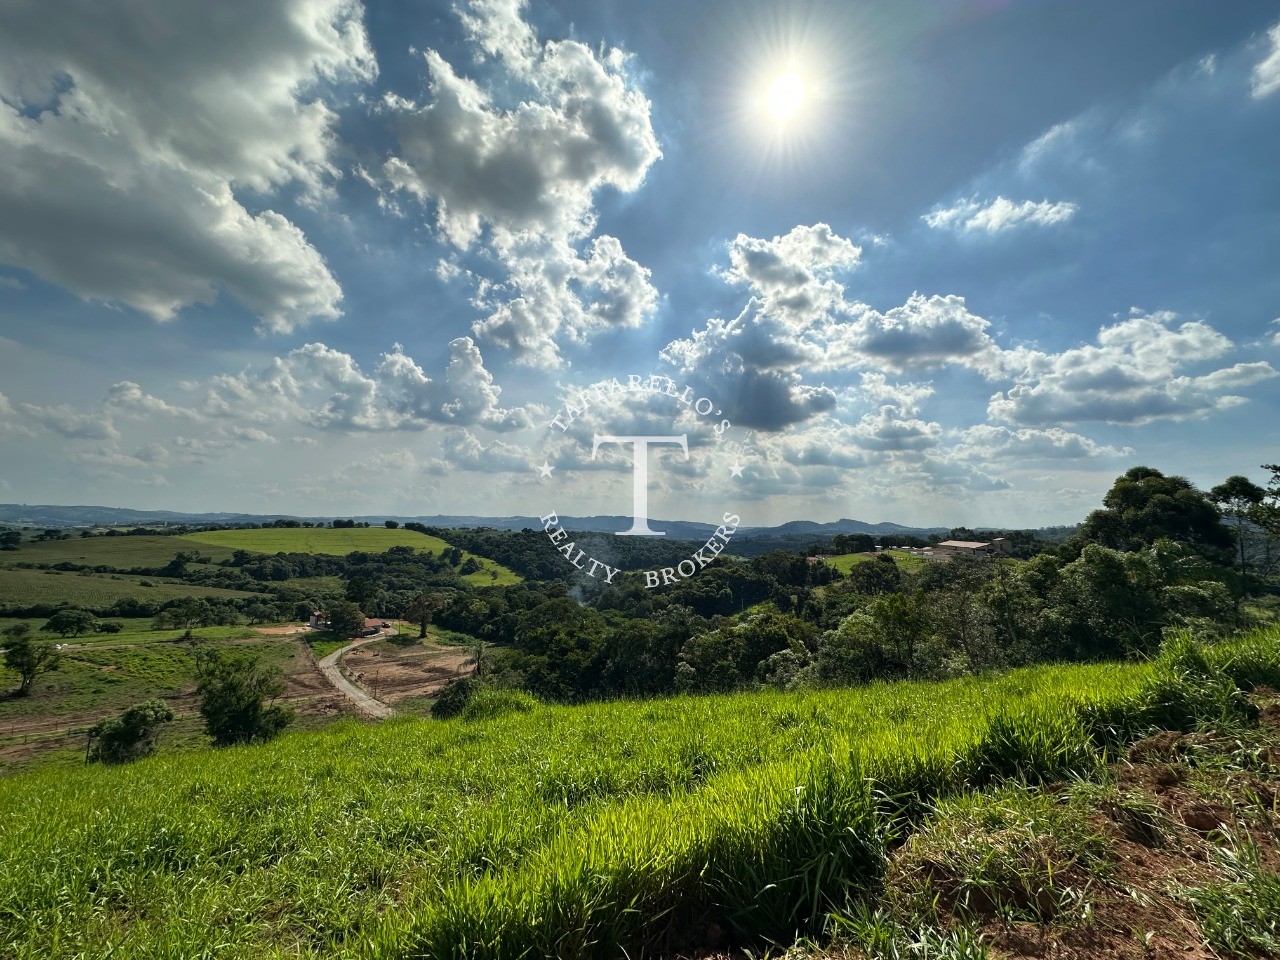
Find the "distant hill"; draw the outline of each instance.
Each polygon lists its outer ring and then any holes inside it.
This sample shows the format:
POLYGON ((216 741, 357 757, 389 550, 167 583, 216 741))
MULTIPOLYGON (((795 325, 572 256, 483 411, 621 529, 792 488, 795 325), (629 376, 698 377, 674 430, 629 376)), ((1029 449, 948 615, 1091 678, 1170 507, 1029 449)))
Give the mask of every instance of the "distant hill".
MULTIPOLYGON (((336 518, 332 515, 301 517, 279 514, 213 513, 187 513, 161 510, 149 511, 113 507, 10 504, 0 504, 0 524, 44 528, 145 525, 194 526, 219 524, 267 523, 280 519, 328 521, 336 518)), ((790 541, 802 538, 816 541, 840 534, 865 533, 879 535, 922 535, 947 529, 911 527, 891 522, 869 523, 848 518, 826 523, 798 520, 771 527, 742 527, 739 538, 780 537, 790 541)), ((502 530, 514 530, 541 525, 534 516, 487 517, 462 515, 395 516, 391 515, 366 515, 349 518, 378 525, 389 519, 401 522, 413 521, 440 528, 489 527, 502 530)), ((625 530, 631 525, 631 517, 606 516, 562 517, 561 524, 572 531, 607 533, 625 530)), ((714 524, 685 521, 650 520, 651 527, 677 539, 695 540, 708 538, 716 528, 714 524)))

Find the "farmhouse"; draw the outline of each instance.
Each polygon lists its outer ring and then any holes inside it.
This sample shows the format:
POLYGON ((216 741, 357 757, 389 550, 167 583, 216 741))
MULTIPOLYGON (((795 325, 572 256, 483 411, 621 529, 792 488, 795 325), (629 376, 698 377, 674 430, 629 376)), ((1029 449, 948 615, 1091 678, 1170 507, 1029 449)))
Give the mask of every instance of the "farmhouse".
POLYGON ((997 538, 989 542, 948 540, 940 542, 934 549, 938 555, 947 557, 967 555, 984 556, 1006 556, 1011 553, 1010 544, 1005 538, 997 538))

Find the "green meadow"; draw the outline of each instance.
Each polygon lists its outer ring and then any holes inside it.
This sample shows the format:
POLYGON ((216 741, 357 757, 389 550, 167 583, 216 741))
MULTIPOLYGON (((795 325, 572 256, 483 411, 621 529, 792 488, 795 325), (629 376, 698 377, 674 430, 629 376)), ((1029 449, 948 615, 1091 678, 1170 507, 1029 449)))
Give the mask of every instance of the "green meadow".
MULTIPOLYGON (((847 575, 854 566, 875 559, 871 554, 846 554, 828 557, 824 562, 829 566, 847 575)), ((885 552, 894 558, 895 562, 906 570, 913 571, 918 569, 930 561, 926 559, 903 552, 890 550, 885 552)))
POLYGON ((59 563, 76 563, 91 567, 104 566, 119 570, 163 567, 179 552, 198 553, 214 562, 232 558, 234 550, 180 536, 99 536, 48 541, 25 541, 18 550, 0 553, 0 566, 23 564, 51 565, 59 563))
POLYGON ((60 605, 90 609, 106 608, 121 600, 134 598, 158 603, 186 598, 252 599, 261 595, 253 592, 202 586, 162 577, 35 569, 11 569, 0 570, 0 607, 22 608, 43 605, 60 605))
MULTIPOLYGON (((407 546, 423 552, 441 553, 451 547, 445 540, 410 530, 371 527, 367 528, 276 528, 208 531, 190 534, 183 538, 201 544, 229 550, 241 549, 264 554, 285 553, 304 553, 343 556, 356 551, 379 553, 398 546, 407 546)), ((520 582, 520 577, 502 565, 484 558, 475 557, 482 569, 462 578, 471 585, 506 585, 520 582)), ((473 555, 463 551, 464 560, 473 555)))
POLYGON ((0 952, 20 958, 369 957, 608 957, 697 948, 708 929, 740 944, 789 943, 876 888, 891 848, 936 798, 1007 779, 1036 781, 1094 769, 1128 741, 1154 728, 1221 720, 1242 713, 1242 687, 1280 684, 1280 632, 1269 630, 1210 647, 1177 639, 1153 662, 1037 667, 943 682, 551 707, 510 691, 481 695, 454 721, 400 719, 374 726, 349 723, 259 746, 155 757, 124 768, 36 772, 0 780, 0 952))

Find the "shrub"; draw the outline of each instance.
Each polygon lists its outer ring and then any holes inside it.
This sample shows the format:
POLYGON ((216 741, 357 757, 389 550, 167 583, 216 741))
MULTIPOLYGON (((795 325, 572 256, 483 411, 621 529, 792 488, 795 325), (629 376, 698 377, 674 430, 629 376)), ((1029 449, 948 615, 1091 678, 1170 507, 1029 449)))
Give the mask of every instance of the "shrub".
POLYGON ((91 736, 94 740, 90 755, 90 760, 108 764, 124 763, 138 759, 154 752, 162 725, 175 719, 173 711, 163 700, 153 699, 127 709, 119 716, 102 720, 91 729, 91 736))

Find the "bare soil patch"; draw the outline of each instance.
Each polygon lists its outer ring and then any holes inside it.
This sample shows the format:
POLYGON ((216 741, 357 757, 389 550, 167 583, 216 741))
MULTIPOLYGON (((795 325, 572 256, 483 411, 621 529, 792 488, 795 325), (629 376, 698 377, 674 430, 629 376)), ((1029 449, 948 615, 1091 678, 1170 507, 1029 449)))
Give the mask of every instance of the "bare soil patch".
POLYGON ((347 677, 384 703, 393 704, 400 700, 435 696, 448 683, 470 672, 470 652, 466 648, 429 643, 401 646, 383 641, 361 647, 348 653, 342 660, 342 670, 347 677))

